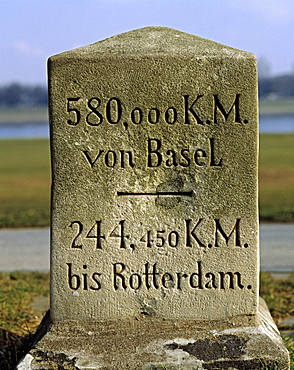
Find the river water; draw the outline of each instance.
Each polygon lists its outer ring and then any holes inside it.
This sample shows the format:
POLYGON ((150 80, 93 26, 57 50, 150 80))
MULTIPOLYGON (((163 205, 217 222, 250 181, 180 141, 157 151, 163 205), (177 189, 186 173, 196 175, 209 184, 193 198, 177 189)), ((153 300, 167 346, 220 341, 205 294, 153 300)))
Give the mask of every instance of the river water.
MULTIPOLYGON (((13 124, 0 124, 0 139, 19 138, 49 138, 49 126, 48 122, 41 122, 37 123, 13 124)), ((290 116, 260 116, 259 129, 260 133, 294 133, 294 115, 290 116)))

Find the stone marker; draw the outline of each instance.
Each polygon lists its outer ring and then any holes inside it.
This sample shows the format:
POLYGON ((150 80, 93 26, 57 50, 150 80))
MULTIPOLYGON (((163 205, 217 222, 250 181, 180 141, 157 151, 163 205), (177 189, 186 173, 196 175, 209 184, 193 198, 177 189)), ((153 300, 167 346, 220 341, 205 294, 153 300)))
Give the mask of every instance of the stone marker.
POLYGON ((266 363, 288 369, 287 353, 272 321, 262 316, 266 310, 258 305, 258 220, 257 197, 258 124, 256 59, 253 55, 168 28, 152 27, 134 31, 49 58, 49 78, 52 167, 51 310, 52 328, 29 354, 32 369, 43 369, 44 363, 69 365, 74 369, 169 369, 262 368, 266 363))

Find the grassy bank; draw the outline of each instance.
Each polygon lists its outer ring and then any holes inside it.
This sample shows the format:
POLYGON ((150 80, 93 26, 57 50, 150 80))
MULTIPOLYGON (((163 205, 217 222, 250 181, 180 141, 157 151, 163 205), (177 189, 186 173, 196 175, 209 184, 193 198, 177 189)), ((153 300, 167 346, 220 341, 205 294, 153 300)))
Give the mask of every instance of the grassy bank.
POLYGON ((29 108, 4 108, 0 109, 0 124, 17 123, 17 124, 26 123, 44 122, 48 121, 48 111, 47 107, 37 107, 33 108, 31 107, 29 108))
POLYGON ((37 140, 0 140, 0 147, 0 227, 43 226, 49 225, 50 180, 49 140, 39 139, 37 140))
POLYGON ((290 222, 294 222, 294 134, 264 134, 260 136, 260 150, 259 173, 259 193, 260 219, 263 221, 290 222))
MULTIPOLYGON (((49 226, 50 178, 49 140, 42 139, 34 140, 0 140, 0 227, 14 227, 49 226)), ((260 203, 260 215, 261 221, 274 222, 294 222, 294 134, 263 134, 260 138, 260 167, 259 171, 260 203)))
MULTIPOLYGON (((14 369, 16 362, 20 359, 27 348, 27 344, 31 334, 33 333, 40 322, 40 319, 36 319, 32 303, 36 296, 49 296, 49 273, 33 273, 32 272, 24 273, 18 272, 6 273, 0 273, 0 327, 6 338, 0 343, 0 347, 6 347, 6 358, 0 357, 0 368, 4 370, 14 369)), ((263 271, 260 278, 261 286, 261 295, 265 300, 272 315, 278 327, 283 319, 293 316, 294 298, 292 293, 294 289, 294 274, 290 275, 287 279, 275 279, 263 271)), ((293 340, 288 335, 284 340, 292 358, 291 370, 294 370, 294 345, 293 340)), ((280 329, 292 329, 281 324, 280 329)))
POLYGON ((6 273, 0 272, 0 328, 7 330, 19 335, 24 335, 31 331, 32 334, 40 322, 34 315, 34 310, 31 305, 36 296, 49 296, 49 284, 50 282, 49 273, 25 272, 20 272, 6 273))
MULTIPOLYGON (((24 335, 28 333, 33 333, 36 328, 39 324, 34 315, 34 310, 31 304, 36 296, 40 296, 49 297, 49 284, 50 280, 49 273, 27 272, 0 272, 0 328, 13 332, 19 335, 24 335)), ((260 295, 266 302, 273 318, 278 326, 280 326, 281 321, 289 317, 294 316, 294 295, 292 294, 294 290, 294 273, 290 274, 288 278, 274 278, 268 273, 262 271, 260 275, 260 295)), ((285 328, 281 326, 281 329, 285 328)))
POLYGON ((292 98, 287 98, 287 99, 265 100, 260 100, 259 105, 259 110, 261 115, 294 115, 294 99, 292 98))

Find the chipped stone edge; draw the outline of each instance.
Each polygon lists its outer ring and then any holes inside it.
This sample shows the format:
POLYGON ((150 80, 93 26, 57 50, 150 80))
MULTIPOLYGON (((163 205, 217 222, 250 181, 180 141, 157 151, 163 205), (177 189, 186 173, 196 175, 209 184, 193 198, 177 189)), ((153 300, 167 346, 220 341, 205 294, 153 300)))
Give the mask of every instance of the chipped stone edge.
MULTIPOLYGON (((275 363, 281 362, 281 369, 288 369, 287 360, 289 364, 289 356, 279 332, 272 318, 265 303, 261 298, 259 306, 259 313, 260 323, 255 326, 238 327, 219 330, 211 330, 207 333, 210 338, 212 334, 216 338, 221 335, 236 335, 236 338, 245 335, 248 339, 243 355, 237 359, 230 359, 238 362, 246 361, 267 361, 275 363), (272 354, 270 348, 267 354, 264 350, 260 349, 260 358, 255 354, 259 352, 256 346, 259 341, 267 340, 272 343, 272 348, 277 355, 272 354)), ((170 370, 182 368, 184 365, 186 369, 195 369, 195 365, 198 369, 204 369, 207 362, 202 360, 180 348, 170 349, 168 345, 176 344, 180 347, 195 343, 197 342, 197 336, 194 338, 190 336, 185 338, 177 337, 166 340, 159 339, 151 341, 145 346, 138 348, 138 352, 131 354, 130 360, 133 361, 138 354, 148 353, 157 354, 159 358, 165 357, 164 363, 170 370)), ((103 356, 98 355, 94 356, 86 349, 82 348, 78 351, 71 349, 61 348, 57 353, 48 348, 38 348, 38 344, 43 334, 50 336, 50 328, 52 324, 48 312, 47 319, 47 328, 45 323, 40 326, 40 330, 36 334, 35 340, 30 351, 17 366, 16 370, 32 370, 35 368, 31 366, 33 360, 38 358, 39 351, 45 354, 50 354, 51 360, 53 360, 61 355, 66 357, 70 361, 74 361, 75 368, 80 370, 99 369, 102 365, 106 365, 103 360, 103 356)), ((156 361, 151 363, 142 363, 141 369, 162 369, 163 363, 157 363, 156 361)), ((219 359, 212 360, 219 364, 223 361, 230 360, 219 358, 219 359)), ((130 365, 129 369, 132 369, 132 365, 130 365)), ((122 365, 121 369, 125 368, 122 365)))
POLYGON ((32 370, 31 363, 34 358, 29 352, 21 361, 18 365, 17 364, 16 370, 32 370))

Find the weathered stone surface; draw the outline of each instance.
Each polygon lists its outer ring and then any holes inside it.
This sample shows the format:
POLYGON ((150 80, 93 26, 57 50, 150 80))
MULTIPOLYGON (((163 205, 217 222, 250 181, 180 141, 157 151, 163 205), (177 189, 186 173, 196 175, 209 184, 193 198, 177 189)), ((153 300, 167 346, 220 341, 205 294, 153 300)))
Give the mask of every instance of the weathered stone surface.
POLYGON ((165 319, 218 320, 241 315, 254 315, 257 311, 258 281, 257 157, 258 150, 256 61, 253 55, 168 28, 152 27, 116 36, 89 46, 51 57, 49 61, 50 113, 53 179, 52 198, 52 287, 51 306, 52 320, 56 323, 71 320, 87 322, 133 318, 143 314, 165 319))
POLYGON ((52 198, 52 293, 51 308, 33 339, 31 349, 17 368, 24 370, 65 369, 169 369, 289 369, 289 359, 287 351, 264 303, 258 303, 257 146, 257 116, 256 63, 253 55, 170 29, 154 27, 132 32, 50 58, 49 65, 51 138, 53 175, 52 198))
POLYGON ((261 301, 258 317, 236 317, 220 321, 203 321, 166 319, 142 315, 133 319, 105 321, 98 323, 64 322, 50 326, 49 316, 40 329, 41 335, 44 330, 49 330, 40 342, 37 335, 37 343, 22 362, 30 365, 19 369, 27 370, 62 369, 105 369, 161 370, 192 369, 272 369, 289 370, 289 358, 280 335, 267 310, 265 304, 261 301))

